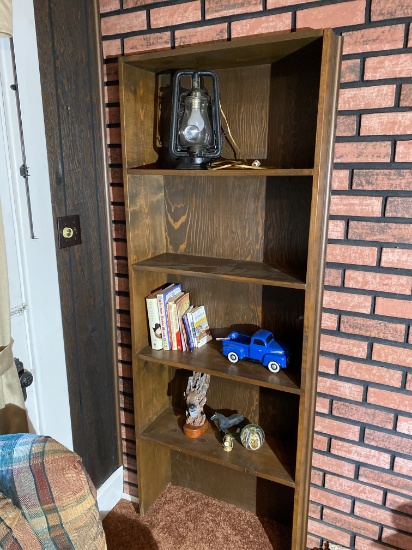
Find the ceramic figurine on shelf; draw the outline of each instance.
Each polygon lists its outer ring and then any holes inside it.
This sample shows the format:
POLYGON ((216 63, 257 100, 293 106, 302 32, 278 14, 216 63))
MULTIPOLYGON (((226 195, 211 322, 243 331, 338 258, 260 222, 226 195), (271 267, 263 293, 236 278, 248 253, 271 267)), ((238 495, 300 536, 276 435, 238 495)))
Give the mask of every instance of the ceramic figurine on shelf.
POLYGON ((206 374, 202 374, 194 371, 192 376, 189 377, 187 387, 184 395, 186 399, 186 422, 183 428, 185 435, 191 438, 197 438, 204 434, 208 427, 208 423, 203 408, 206 402, 206 394, 210 381, 210 375, 206 374))
POLYGON ((265 439, 265 435, 263 429, 259 426, 255 424, 249 424, 242 428, 240 435, 240 439, 242 444, 246 449, 256 451, 262 446, 265 439))
POLYGON ((228 432, 229 428, 240 425, 244 420, 244 416, 241 414, 233 414, 227 417, 220 413, 215 412, 211 418, 211 420, 217 423, 223 442, 225 436, 228 432))

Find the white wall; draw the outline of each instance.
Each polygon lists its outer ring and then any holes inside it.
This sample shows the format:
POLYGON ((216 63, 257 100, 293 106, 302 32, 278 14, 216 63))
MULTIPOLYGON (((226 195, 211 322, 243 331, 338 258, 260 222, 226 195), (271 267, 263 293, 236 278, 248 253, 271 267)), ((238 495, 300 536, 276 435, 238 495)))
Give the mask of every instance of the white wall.
POLYGON ((15 341, 13 348, 15 354, 34 375, 34 384, 28 388, 27 408, 34 432, 52 436, 72 450, 72 438, 57 269, 55 243, 55 225, 52 215, 48 168, 33 8, 33 0, 13 0, 13 31, 17 70, 29 179, 35 239, 31 239, 29 225, 24 180, 19 174, 19 169, 22 164, 15 97, 15 92, 9 88, 13 81, 9 39, 0 39, 0 198, 2 203, 7 247, 11 303, 12 313, 12 335, 15 341))

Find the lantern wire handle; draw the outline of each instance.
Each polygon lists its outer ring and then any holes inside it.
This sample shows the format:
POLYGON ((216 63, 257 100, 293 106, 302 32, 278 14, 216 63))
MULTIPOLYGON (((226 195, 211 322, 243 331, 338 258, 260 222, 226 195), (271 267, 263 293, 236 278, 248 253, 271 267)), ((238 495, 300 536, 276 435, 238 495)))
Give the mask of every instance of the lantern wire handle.
POLYGON ((211 163, 209 169, 213 170, 217 170, 226 168, 249 169, 264 169, 265 167, 261 166, 259 161, 255 161, 251 164, 248 164, 244 157, 243 153, 233 137, 227 118, 223 110, 220 101, 219 103, 219 108, 223 118, 226 124, 227 132, 223 131, 231 145, 233 146, 237 159, 232 160, 228 159, 220 161, 215 161, 211 163))

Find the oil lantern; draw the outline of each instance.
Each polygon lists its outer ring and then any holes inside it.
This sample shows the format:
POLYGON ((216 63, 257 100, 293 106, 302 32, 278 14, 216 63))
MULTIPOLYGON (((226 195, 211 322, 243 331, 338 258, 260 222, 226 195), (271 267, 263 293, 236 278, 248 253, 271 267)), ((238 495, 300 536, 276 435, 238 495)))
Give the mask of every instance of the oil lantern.
POLYGON ((173 83, 172 113, 170 143, 170 154, 179 160, 178 169, 206 169, 211 160, 220 157, 222 149, 222 135, 220 123, 220 106, 217 75, 212 71, 192 70, 187 69, 177 71, 174 76, 173 83), (190 77, 190 89, 184 89, 181 82, 183 77, 190 77), (205 77, 212 82, 212 96, 204 86, 205 77))

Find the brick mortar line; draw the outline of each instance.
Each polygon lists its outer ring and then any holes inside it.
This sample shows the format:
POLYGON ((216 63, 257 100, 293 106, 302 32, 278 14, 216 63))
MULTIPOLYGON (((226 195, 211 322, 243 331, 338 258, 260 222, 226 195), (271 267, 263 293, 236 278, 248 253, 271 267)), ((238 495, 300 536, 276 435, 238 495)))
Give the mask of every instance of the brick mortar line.
MULTIPOLYGON (((388 524, 382 524, 373 519, 367 518, 360 516, 355 515, 344 511, 331 508, 326 505, 326 507, 337 511, 337 513, 349 518, 355 518, 359 521, 364 522, 370 525, 380 526, 384 525, 392 530, 396 530, 396 532, 409 537, 412 537, 412 533, 401 529, 399 527, 388 524)), ((349 531, 345 528, 341 526, 334 523, 331 523, 323 519, 322 520, 326 525, 330 525, 339 530, 350 533, 357 537, 360 536, 367 538, 372 541, 376 537, 371 537, 364 534, 354 533, 353 531, 349 531)), ((401 516, 402 515, 406 517, 411 517, 406 514, 398 512, 401 516)), ((317 521, 317 518, 312 518, 311 516, 312 521, 317 521)), ((392 546, 388 546, 388 550, 391 548, 395 548, 392 546)))
MULTIPOLYGON (((332 189, 332 196, 345 196, 356 197, 360 196, 389 198, 393 196, 392 193, 396 193, 396 197, 406 198, 410 198, 412 195, 412 190, 410 191, 406 189, 405 190, 391 189, 357 189, 350 188, 346 189, 332 189)), ((410 169, 411 175, 412 179, 412 169, 410 169)), ((333 182, 333 175, 332 180, 333 182)))
MULTIPOLYGON (((397 56, 405 54, 412 54, 412 46, 406 46, 408 47, 393 48, 389 49, 365 51, 342 53, 342 61, 355 60, 360 59, 364 60, 372 58, 384 57, 397 56)), ((369 26, 363 30, 367 30, 372 27, 369 26)), ((368 82, 369 80, 365 81, 368 82)))
MULTIPOLYGON (((356 362, 363 359, 363 360, 367 361, 366 366, 385 368, 389 370, 393 370, 408 373, 411 368, 400 365, 378 361, 371 359, 354 357, 321 350, 319 356, 331 359, 348 360, 351 362, 356 362)), ((349 378, 339 374, 339 366, 336 372, 332 374, 322 371, 317 372, 319 377, 331 380, 342 381, 349 380, 349 378)), ((350 378, 356 386, 360 386, 364 387, 369 385, 380 389, 394 387, 365 380, 361 380, 356 378, 350 378)), ((340 397, 336 396, 336 397, 331 396, 331 397, 344 400, 345 402, 349 401, 353 404, 358 404, 363 402, 356 401, 350 398, 340 397)), ((318 395, 329 395, 331 394, 326 394, 318 390, 318 395)), ((400 388, 395 387, 394 390, 399 390, 400 388)), ((380 405, 372 405, 375 407, 380 407, 380 405)), ((411 393, 408 389, 402 391, 408 391, 411 393)))
MULTIPOLYGON (((331 472, 325 471, 317 467, 313 467, 314 470, 323 472, 327 475, 354 482, 358 484, 364 485, 367 487, 375 488, 401 496, 412 496, 412 492, 403 492, 394 488, 390 489, 380 486, 375 483, 361 480, 356 477, 352 478, 331 472)), ((343 459, 347 462, 359 468, 366 468, 389 475, 401 480, 410 478, 410 476, 403 475, 388 469, 373 465, 364 463, 336 455, 330 453, 325 456, 335 459, 343 459)), ((377 506, 384 508, 383 503, 377 506)), ((343 496, 347 493, 341 493, 343 496)))
MULTIPOLYGON (((406 249, 410 250, 412 247, 412 243, 401 243, 397 241, 368 241, 364 240, 348 239, 347 240, 341 239, 328 239, 328 244, 336 244, 344 246, 356 246, 360 248, 365 248, 369 247, 376 248, 397 248, 406 249)), ((358 265, 360 264, 351 264, 346 262, 342 263, 336 262, 331 262, 327 261, 326 264, 338 265, 343 266, 347 266, 358 265)), ((378 267, 378 265, 372 266, 366 264, 370 267, 378 267)), ((396 267, 391 269, 397 269, 396 267)), ((329 265, 326 267, 330 267, 329 265)))
MULTIPOLYGON (((335 144, 348 143, 358 144, 388 142, 405 141, 410 141, 412 138, 412 134, 397 134, 369 134, 357 136, 335 136, 335 144)), ((342 162, 337 164, 377 164, 386 164, 391 166, 406 165, 410 169, 412 169, 412 162, 399 162, 391 161, 381 162, 371 161, 370 163, 366 161, 360 162, 342 162)))
POLYGON ((400 76, 398 77, 392 77, 373 79, 364 80, 362 79, 345 82, 340 82, 340 89, 352 88, 355 89, 362 87, 366 87, 382 85, 410 84, 412 81, 412 77, 408 76, 400 76))
MULTIPOLYGON (((397 170, 412 170, 412 163, 401 162, 397 163, 381 162, 335 162, 333 165, 333 170, 346 170, 351 169, 361 171, 374 171, 397 170)), ((371 143, 378 142, 379 140, 369 141, 371 143)), ((390 141, 388 138, 386 141, 390 141)))
MULTIPOLYGON (((357 241, 352 239, 329 239, 327 243, 331 245, 350 246, 355 246, 359 248, 383 248, 411 250, 412 244, 395 242, 367 241, 361 240, 357 241)), ((327 261, 325 267, 342 269, 360 267, 364 265, 367 267, 380 267, 378 263, 372 266, 369 264, 358 264, 356 263, 352 264, 348 262, 340 262, 327 261)), ((399 268, 391 268, 395 270, 399 268)))
MULTIPOLYGON (((336 524, 328 522, 324 518, 320 519, 315 518, 311 518, 312 521, 320 524, 321 525, 326 524, 324 525, 330 526, 337 530, 341 531, 347 534, 352 536, 353 535, 357 536, 358 534, 346 528, 336 524)), ((319 537, 321 535, 315 535, 308 530, 308 534, 310 534, 313 536, 317 536, 319 537)), ((348 518, 352 517, 354 517, 349 514, 345 514, 348 518)), ((367 520, 361 520, 359 521, 363 521, 367 522, 367 520)), ((387 549, 390 550, 390 547, 387 549)), ((363 535, 361 536, 365 536, 367 535, 363 535)), ((326 540, 328 539, 324 539, 322 540, 326 540)))
MULTIPOLYGON (((372 107, 356 109, 341 109, 337 111, 337 116, 350 116, 370 114, 389 114, 408 113, 412 112, 410 106, 389 106, 385 107, 372 107)), ((347 89, 351 89, 358 90, 362 88, 357 87, 355 88, 344 88, 347 89)), ((403 134, 406 136, 410 136, 411 140, 411 134, 403 134)), ((359 135, 361 136, 355 136, 362 138, 367 136, 359 135)), ((356 137, 354 136, 341 136, 344 137, 356 137)), ((372 87, 378 87, 377 85, 372 87)))
MULTIPOLYGON (((411 319, 409 318, 397 317, 393 317, 381 314, 356 312, 334 308, 329 308, 324 305, 323 310, 324 313, 330 313, 348 317, 354 317, 358 319, 372 319, 374 321, 382 321, 391 324, 400 324, 409 326, 411 319)), ((331 329, 322 329, 322 334, 326 334, 331 335, 340 334, 340 332, 336 330, 332 331, 331 329)), ((385 341, 395 343, 400 345, 404 343, 404 344, 412 345, 407 342, 392 340, 385 338, 381 339, 385 341)), ((359 337, 363 338, 372 339, 375 343, 378 339, 376 337, 370 336, 358 335, 359 337)), ((362 293, 346 293, 352 295, 371 296, 371 294, 362 293)), ((390 300, 399 298, 378 295, 377 297, 386 298, 390 300)), ((342 332, 342 334, 348 335, 353 333, 342 332)), ((336 291, 337 293, 346 294, 345 292, 336 291)), ((410 295, 405 296, 411 301, 410 300, 410 295)))
MULTIPOLYGON (((351 340, 355 340, 360 342, 364 342, 373 346, 373 344, 380 344, 385 345, 394 344, 398 344, 399 348, 407 350, 410 348, 404 348, 403 345, 410 345, 408 342, 408 337, 410 325, 407 323, 402 323, 398 322, 393 324, 399 324, 404 326, 404 336, 402 341, 392 340, 382 338, 382 339, 371 336, 362 336, 355 333, 346 332, 342 331, 338 331, 332 332, 322 328, 322 334, 328 336, 341 337, 340 334, 343 337, 347 335, 352 336, 359 336, 359 338, 348 338, 351 340)), ((355 359, 367 359, 368 361, 367 366, 380 366, 382 365, 371 365, 371 361, 372 362, 376 361, 371 356, 367 358, 360 358, 356 356, 355 359)), ((392 365, 398 369, 409 368, 404 365, 399 365, 391 363, 388 363, 388 365, 392 365)))
MULTIPOLYGON (((356 420, 350 418, 342 417, 334 415, 329 416, 325 413, 321 413, 317 412, 316 417, 318 417, 341 422, 345 422, 347 424, 354 425, 364 429, 369 428, 374 430, 379 428, 388 430, 390 432, 389 435, 395 435, 401 437, 405 436, 404 432, 400 432, 395 428, 383 428, 377 424, 373 424, 356 420)), ((336 440, 354 442, 354 443, 363 442, 362 440, 357 440, 341 437, 334 434, 329 434, 326 432, 320 432, 319 430, 315 430, 315 432, 321 435, 326 435, 336 440)), ((381 410, 380 406, 374 405, 366 402, 362 403, 363 408, 373 411, 386 412, 386 410, 381 410)), ((410 413, 410 416, 406 413, 407 416, 412 418, 412 413, 410 413)), ((387 451, 388 453, 395 451, 387 451)), ((366 443, 365 443, 365 445, 371 445, 366 443)), ((345 401, 342 403, 346 403, 345 401)))
MULTIPOLYGON (((394 218, 394 217, 367 216, 345 215, 334 214, 330 216, 331 220, 335 221, 339 221, 346 220, 356 222, 361 222, 377 224, 389 224, 389 223, 400 226, 405 225, 411 225, 412 220, 411 218, 403 217, 394 218)), ((406 196, 400 198, 411 198, 406 196)), ((350 197, 352 195, 346 195, 350 197)), ((378 241, 381 242, 386 242, 384 241, 378 241)))
MULTIPOLYGON (((393 77, 393 78, 370 80, 360 80, 346 81, 340 82, 340 90, 368 88, 391 85, 401 87, 401 85, 405 84, 404 80, 408 78, 412 81, 412 77, 393 77), (388 81, 388 83, 385 82, 388 81)), ((410 105, 408 109, 411 109, 410 105)))
MULTIPOLYGON (((375 411, 388 413, 388 409, 393 412, 389 413, 397 415, 397 412, 403 416, 411 418, 412 413, 397 410, 381 405, 370 403, 367 400, 363 401, 355 401, 351 398, 339 397, 326 393, 318 391, 318 396, 325 396, 334 401, 344 404, 356 405, 357 406, 375 411)), ((385 391, 389 391, 396 390, 391 393, 399 393, 400 388, 395 388, 382 384, 374 383, 337 375, 332 375, 324 376, 328 373, 319 373, 319 378, 345 383, 349 383, 358 387, 361 388, 373 389, 385 391)), ((371 423, 361 422, 362 426, 367 426, 373 428, 378 427, 378 425, 371 423)), ((335 415, 331 415, 330 419, 341 418, 346 418, 335 415)), ((406 397, 411 397, 409 391, 407 396, 404 392, 402 395, 406 395, 406 397)), ((394 429, 394 433, 403 434, 403 432, 398 432, 394 429)), ((330 433, 328 437, 333 437, 330 433)), ((403 392, 408 390, 402 390, 403 392)))
MULTIPOLYGON (((351 425, 355 425, 357 426, 366 428, 366 427, 374 429, 377 425, 375 424, 369 424, 365 422, 356 421, 352 419, 347 419, 347 423, 350 423, 351 425), (356 425, 352 423, 357 422, 356 425)), ((379 410, 381 409, 365 407, 363 408, 368 408, 368 410, 382 412, 387 412, 379 410)), ((333 415, 330 417, 334 420, 337 419, 346 418, 333 415)), ((340 458, 344 461, 351 460, 344 457, 342 457, 340 458)), ((336 439, 337 438, 333 435, 331 434, 327 434, 334 439, 336 439)), ((317 449, 316 452, 324 452, 326 451, 321 451, 317 449)), ((368 403, 364 403, 363 405, 369 405, 368 403)), ((324 432, 316 432, 321 434, 323 433, 324 435, 324 432)), ((353 441, 355 440, 350 440, 346 439, 346 441, 353 441)), ((329 456, 327 452, 324 456, 329 456)), ((331 418, 326 415, 325 418, 331 418)), ((396 431, 394 428, 394 432, 397 433, 396 431)))
MULTIPOLYGON (((412 345, 405 339, 401 341, 387 338, 381 338, 374 336, 355 333, 340 330, 334 330, 322 328, 322 335, 333 336, 343 335, 343 337, 347 337, 352 340, 356 340, 373 344, 385 344, 387 343, 396 344, 406 350, 410 349, 412 352, 412 345), (404 346, 404 345, 411 346, 410 348, 404 346), (359 338, 354 338, 356 336, 359 338)), ((342 317, 360 319, 383 322, 389 325, 403 325, 407 330, 410 326, 410 319, 402 320, 403 318, 386 317, 381 315, 369 314, 362 314, 353 312, 349 312, 335 309, 323 308, 323 313, 335 314, 342 317)))

